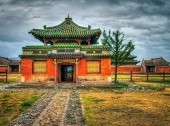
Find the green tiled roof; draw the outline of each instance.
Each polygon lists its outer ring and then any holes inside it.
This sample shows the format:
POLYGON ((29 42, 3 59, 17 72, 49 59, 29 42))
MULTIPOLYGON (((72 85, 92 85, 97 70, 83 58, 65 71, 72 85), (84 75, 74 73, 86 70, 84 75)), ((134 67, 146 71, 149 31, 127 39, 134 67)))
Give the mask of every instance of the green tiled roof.
POLYGON ((86 54, 85 57, 88 58, 110 58, 110 54, 86 54))
POLYGON ((141 61, 133 60, 126 60, 123 62, 128 63, 139 63, 141 61))
POLYGON ((47 58, 46 54, 31 54, 27 55, 25 54, 23 55, 19 55, 19 57, 23 59, 26 58, 32 58, 34 59, 39 58, 43 58, 41 59, 46 58, 47 58))
POLYGON ((98 36, 99 37, 101 33, 101 30, 99 29, 90 29, 90 27, 83 27, 78 25, 72 21, 72 18, 68 18, 70 17, 64 19, 66 20, 64 21, 60 24, 56 26, 50 27, 48 27, 44 26, 44 29, 33 29, 28 33, 30 33, 34 36, 38 38, 89 38, 94 36, 98 36))
POLYGON ((127 57, 130 59, 133 59, 137 57, 138 56, 131 55, 127 57))
POLYGON ((81 50, 87 50, 96 49, 109 50, 109 48, 105 46, 101 45, 89 45, 87 46, 81 46, 81 50))
POLYGON ((40 46, 42 45, 38 46, 27 46, 23 47, 23 50, 38 50, 36 49, 45 50, 57 49, 62 48, 79 48, 81 50, 91 50, 96 49, 107 50, 109 49, 105 46, 101 45, 84 45, 70 44, 56 44, 54 45, 49 45, 51 46, 44 45, 40 46))

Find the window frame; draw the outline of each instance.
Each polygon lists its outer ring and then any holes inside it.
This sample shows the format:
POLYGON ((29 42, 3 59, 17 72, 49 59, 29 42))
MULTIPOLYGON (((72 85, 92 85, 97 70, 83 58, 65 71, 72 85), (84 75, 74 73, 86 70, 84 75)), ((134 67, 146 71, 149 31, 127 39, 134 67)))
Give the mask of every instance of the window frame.
POLYGON ((86 73, 89 74, 101 74, 101 60, 86 60, 86 67, 87 65, 86 69, 86 73), (90 62, 91 61, 95 61, 99 62, 99 72, 88 72, 88 62, 90 62))
POLYGON ((47 60, 33 60, 32 68, 33 74, 46 74, 47 72, 47 60), (45 72, 35 72, 34 66, 36 65, 34 63, 36 62, 45 62, 46 66, 45 68, 45 72))

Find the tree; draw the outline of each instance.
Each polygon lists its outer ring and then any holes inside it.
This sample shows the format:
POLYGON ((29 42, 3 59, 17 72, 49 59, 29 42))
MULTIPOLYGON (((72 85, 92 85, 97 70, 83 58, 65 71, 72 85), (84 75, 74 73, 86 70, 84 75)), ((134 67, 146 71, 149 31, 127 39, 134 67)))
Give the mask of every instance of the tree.
POLYGON ((110 51, 111 59, 112 62, 115 66, 115 77, 114 81, 116 85, 117 83, 117 68, 124 63, 124 62, 128 57, 134 49, 134 45, 131 43, 134 41, 130 40, 126 43, 123 42, 125 42, 124 33, 119 31, 120 30, 118 30, 114 32, 111 32, 109 29, 108 35, 104 30, 103 35, 102 43, 103 45, 108 47, 110 51))

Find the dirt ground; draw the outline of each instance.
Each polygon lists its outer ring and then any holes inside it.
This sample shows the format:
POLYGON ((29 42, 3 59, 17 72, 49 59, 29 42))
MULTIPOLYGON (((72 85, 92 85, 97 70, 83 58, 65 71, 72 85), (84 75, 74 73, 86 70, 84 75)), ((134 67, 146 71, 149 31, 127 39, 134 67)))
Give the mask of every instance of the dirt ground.
POLYGON ((168 126, 170 121, 170 91, 166 90, 168 91, 160 92, 127 92, 119 94, 118 93, 100 92, 83 92, 81 95, 81 99, 83 104, 84 110, 84 114, 87 126, 105 126, 103 125, 112 126, 168 126))

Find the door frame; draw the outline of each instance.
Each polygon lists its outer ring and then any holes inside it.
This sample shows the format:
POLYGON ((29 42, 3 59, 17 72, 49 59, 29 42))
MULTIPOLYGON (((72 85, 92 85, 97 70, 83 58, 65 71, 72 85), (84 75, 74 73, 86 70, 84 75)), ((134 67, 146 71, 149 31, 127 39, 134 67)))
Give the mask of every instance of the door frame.
MULTIPOLYGON (((59 63, 58 66, 58 82, 61 83, 62 83, 64 82, 62 80, 61 82, 61 66, 63 65, 68 66, 66 65, 71 65, 73 68, 73 81, 71 83, 75 83, 76 81, 76 65, 73 63, 59 63)), ((67 83, 69 83, 71 82, 65 82, 63 83, 67 83)))

